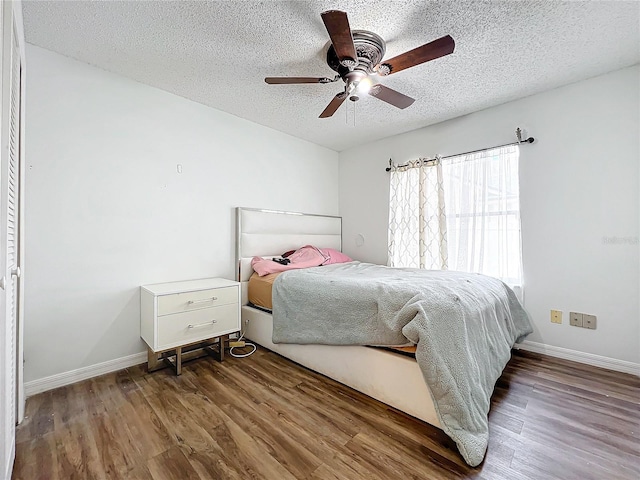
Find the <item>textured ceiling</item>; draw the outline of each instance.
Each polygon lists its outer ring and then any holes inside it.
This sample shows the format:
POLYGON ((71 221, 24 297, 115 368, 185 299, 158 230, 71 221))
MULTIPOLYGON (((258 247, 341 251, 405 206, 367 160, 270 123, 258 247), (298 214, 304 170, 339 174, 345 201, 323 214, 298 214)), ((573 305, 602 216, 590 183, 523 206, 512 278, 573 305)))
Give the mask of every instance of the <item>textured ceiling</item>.
POLYGON ((26 39, 31 43, 338 151, 370 141, 421 127, 627 66, 640 62, 640 2, 521 1, 484 2, 424 1, 164 1, 23 1, 26 39), (343 83, 307 85, 265 85, 264 76, 334 76, 324 61, 328 37, 319 13, 332 8, 347 11, 352 29, 374 30, 388 42, 386 59, 449 33, 456 41, 456 51, 451 55, 381 79, 381 83, 417 99, 415 103, 403 111, 369 96, 357 103, 354 127, 353 103, 348 102, 330 119, 317 118, 343 83))

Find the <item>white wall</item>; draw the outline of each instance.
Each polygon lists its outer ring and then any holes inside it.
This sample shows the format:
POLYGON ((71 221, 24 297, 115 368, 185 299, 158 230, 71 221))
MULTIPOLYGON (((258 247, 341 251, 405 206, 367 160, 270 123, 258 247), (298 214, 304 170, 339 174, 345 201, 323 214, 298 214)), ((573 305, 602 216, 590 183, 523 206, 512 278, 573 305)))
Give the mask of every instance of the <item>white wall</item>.
POLYGON ((390 157, 397 163, 420 157, 451 154, 513 141, 515 128, 519 126, 536 138, 536 143, 521 147, 521 207, 526 307, 535 321, 535 331, 528 340, 635 363, 640 362, 639 263, 639 196, 640 68, 635 66, 421 129, 341 152, 340 157, 340 213, 343 217, 343 241, 345 252, 357 259, 385 264, 387 260, 388 174, 384 171, 390 157), (569 310, 598 315, 598 325, 595 331, 569 326, 569 310), (564 311, 563 325, 549 323, 550 308, 564 311), (357 248, 354 239, 359 233, 365 237, 365 244, 357 248), (606 243, 605 238, 618 237, 618 243, 606 243))
POLYGON ((139 337, 139 284, 215 276, 234 278, 235 209, 236 205, 337 215, 338 207, 338 153, 33 46, 28 47, 26 175, 25 380, 30 381, 144 351, 145 347, 139 337), (179 163, 184 169, 180 175, 176 170, 179 163))

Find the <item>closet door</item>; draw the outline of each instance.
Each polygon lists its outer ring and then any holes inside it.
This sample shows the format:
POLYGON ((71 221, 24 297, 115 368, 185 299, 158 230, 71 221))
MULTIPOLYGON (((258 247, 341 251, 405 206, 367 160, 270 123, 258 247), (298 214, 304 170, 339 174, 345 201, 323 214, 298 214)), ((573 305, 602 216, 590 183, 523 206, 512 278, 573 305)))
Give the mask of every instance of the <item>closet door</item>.
POLYGON ((24 86, 23 78, 24 54, 22 36, 20 2, 2 2, 2 85, 1 128, 0 195, 0 442, 0 475, 10 475, 15 454, 15 425, 22 412, 22 398, 17 397, 22 390, 22 354, 18 339, 19 322, 20 264, 20 192, 22 155, 23 109, 22 94, 24 86))
POLYGON ((19 264, 19 236, 20 176, 21 98, 21 87, 22 65, 18 38, 15 27, 12 32, 11 45, 11 71, 9 137, 8 159, 6 173, 6 205, 7 267, 5 294, 7 320, 9 324, 10 342, 10 368, 15 373, 13 390, 10 403, 10 409, 13 413, 13 424, 17 423, 18 366, 18 293, 21 270, 19 264))

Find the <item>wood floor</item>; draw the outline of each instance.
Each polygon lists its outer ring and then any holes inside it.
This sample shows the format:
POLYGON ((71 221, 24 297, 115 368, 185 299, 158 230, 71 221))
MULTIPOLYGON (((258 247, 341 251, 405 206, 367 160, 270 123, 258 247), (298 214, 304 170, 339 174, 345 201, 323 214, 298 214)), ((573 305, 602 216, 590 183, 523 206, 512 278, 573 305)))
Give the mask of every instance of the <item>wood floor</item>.
POLYGON ((222 364, 208 358, 184 365, 182 377, 176 377, 168 370, 148 374, 139 366, 34 396, 27 401, 27 417, 18 430, 14 479, 270 479, 366 480, 409 479, 603 479, 640 479, 640 380, 636 377, 524 352, 516 352, 495 389, 490 416, 490 444, 485 462, 475 470, 465 464, 453 444, 440 430, 397 412, 369 398, 261 348, 255 355, 245 359, 229 358, 222 364))

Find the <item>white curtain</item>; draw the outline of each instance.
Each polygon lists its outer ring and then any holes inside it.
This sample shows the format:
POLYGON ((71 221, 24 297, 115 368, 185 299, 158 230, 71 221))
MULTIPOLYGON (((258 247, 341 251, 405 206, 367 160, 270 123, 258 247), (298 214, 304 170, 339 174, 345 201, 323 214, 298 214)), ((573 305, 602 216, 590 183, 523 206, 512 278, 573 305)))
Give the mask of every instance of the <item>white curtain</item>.
POLYGON ((480 273, 499 278, 512 287, 520 287, 522 283, 519 184, 518 167, 519 147, 509 146, 450 158, 443 162, 443 170, 448 240, 449 269, 480 273))
POLYGON ((447 269, 447 245, 445 209, 442 168, 441 162, 437 159, 426 163, 421 160, 410 162, 407 166, 392 168, 390 183, 389 235, 388 242, 389 253, 388 262, 390 266, 432 269, 447 269))
POLYGON ((389 236, 389 266, 455 270, 481 273, 499 278, 512 287, 521 297, 522 275, 518 167, 519 147, 509 146, 428 162, 420 160, 392 169, 390 183, 389 236))

